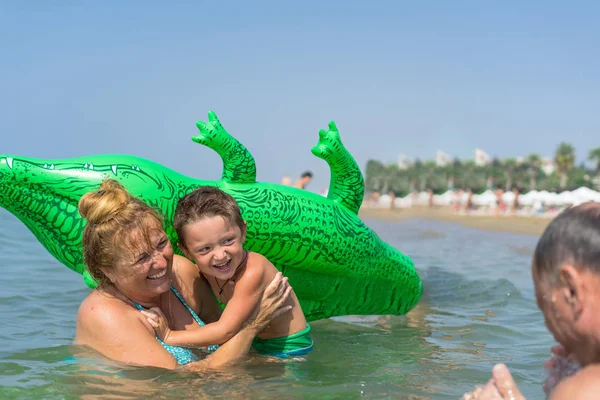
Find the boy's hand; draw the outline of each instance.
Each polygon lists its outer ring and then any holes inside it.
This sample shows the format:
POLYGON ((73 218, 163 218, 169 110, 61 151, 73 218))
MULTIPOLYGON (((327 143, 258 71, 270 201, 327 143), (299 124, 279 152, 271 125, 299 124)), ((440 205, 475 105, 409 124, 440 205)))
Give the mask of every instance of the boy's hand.
POLYGON ((147 317, 147 320, 154 329, 157 337, 162 341, 166 343, 171 332, 166 318, 162 311, 157 307, 153 307, 148 310, 141 310, 142 314, 147 317))

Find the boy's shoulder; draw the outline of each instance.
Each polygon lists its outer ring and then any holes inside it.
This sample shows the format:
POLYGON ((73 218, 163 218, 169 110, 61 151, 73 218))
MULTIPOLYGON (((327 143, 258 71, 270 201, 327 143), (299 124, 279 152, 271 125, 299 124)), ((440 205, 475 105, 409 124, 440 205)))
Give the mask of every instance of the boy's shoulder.
POLYGON ((238 282, 243 282, 252 286, 261 285, 271 274, 271 268, 275 268, 268 260, 266 257, 258 253, 248 251, 247 261, 242 276, 238 277, 238 282))
POLYGON ((267 258, 260 254, 252 251, 248 251, 248 264, 256 264, 260 266, 261 266, 266 263, 270 264, 270 263, 267 258))
POLYGON ((276 273, 277 271, 274 265, 264 256, 258 253, 254 252, 248 251, 248 258, 246 266, 246 270, 258 271, 262 271, 264 273, 272 272, 276 273))

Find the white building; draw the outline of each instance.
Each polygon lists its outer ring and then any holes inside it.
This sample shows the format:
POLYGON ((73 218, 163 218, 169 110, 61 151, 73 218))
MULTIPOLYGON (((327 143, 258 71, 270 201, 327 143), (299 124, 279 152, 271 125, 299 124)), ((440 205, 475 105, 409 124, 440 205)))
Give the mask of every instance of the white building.
POLYGON ((491 163, 491 158, 487 153, 482 150, 478 148, 475 151, 475 164, 478 166, 483 166, 487 165, 491 163))
POLYGON ((553 174, 556 169, 556 166, 554 160, 550 158, 542 158, 542 164, 541 168, 546 175, 550 175, 553 174))
POLYGON ((436 166, 440 167, 444 167, 452 164, 453 160, 452 156, 442 151, 438 150, 436 153, 436 166))
POLYGON ((412 160, 407 157, 403 155, 399 155, 398 158, 397 164, 399 169, 407 169, 411 167, 414 163, 412 160))

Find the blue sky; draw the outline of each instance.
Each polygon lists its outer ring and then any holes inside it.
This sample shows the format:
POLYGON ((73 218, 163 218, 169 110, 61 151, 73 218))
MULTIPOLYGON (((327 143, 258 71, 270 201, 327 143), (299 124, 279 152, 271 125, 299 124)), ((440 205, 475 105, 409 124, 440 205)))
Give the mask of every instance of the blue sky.
POLYGON ((462 158, 472 157, 475 146, 499 157, 526 155, 533 151, 550 156, 560 141, 567 140, 576 147, 579 161, 586 157, 589 149, 600 145, 600 2, 517 1, 376 1, 228 2, 104 1, 0 2, 0 116, 2 120, 0 153, 47 158, 60 158, 106 153, 125 153, 152 159, 180 172, 203 179, 218 179, 222 167, 218 155, 190 141, 196 133, 195 120, 206 120, 209 109, 215 111, 226 129, 248 147, 256 159, 259 180, 278 182, 284 173, 295 177, 308 168, 316 174, 311 190, 320 190, 329 184, 329 171, 325 162, 314 157, 309 150, 318 142, 318 131, 334 119, 340 130, 343 142, 363 169, 369 157, 394 162, 399 154, 430 159, 438 149, 462 158))

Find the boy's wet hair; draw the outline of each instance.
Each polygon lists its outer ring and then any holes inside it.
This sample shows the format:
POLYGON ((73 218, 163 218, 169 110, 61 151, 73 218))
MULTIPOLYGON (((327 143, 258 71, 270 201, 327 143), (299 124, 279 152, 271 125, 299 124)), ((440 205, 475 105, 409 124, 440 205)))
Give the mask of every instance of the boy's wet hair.
POLYGON ((558 278, 558 274, 562 265, 569 263, 578 268, 586 268, 600 274, 600 203, 585 203, 578 206, 567 209, 552 220, 539 240, 534 253, 533 265, 538 275, 544 279, 549 279, 552 284, 558 278))
POLYGON ((180 247, 185 247, 184 229, 187 225, 204 218, 208 218, 218 216, 224 218, 227 222, 235 224, 243 231, 244 229, 244 223, 239 206, 233 197, 216 187, 210 186, 201 186, 186 195, 179 200, 175 213, 174 220, 174 227, 177 233, 180 247))

